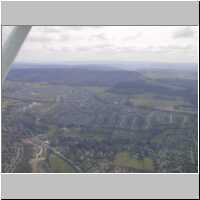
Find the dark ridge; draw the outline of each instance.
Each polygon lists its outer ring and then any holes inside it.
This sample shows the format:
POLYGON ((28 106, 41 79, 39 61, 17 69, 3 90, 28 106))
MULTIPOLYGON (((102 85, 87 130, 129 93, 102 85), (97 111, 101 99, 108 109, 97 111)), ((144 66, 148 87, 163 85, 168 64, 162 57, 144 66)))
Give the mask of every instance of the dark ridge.
POLYGON ((12 69, 9 73, 7 77, 7 80, 18 81, 41 82, 55 83, 59 84, 80 85, 87 85, 108 86, 112 86, 120 82, 131 81, 141 79, 141 74, 137 72, 133 71, 122 71, 124 70, 109 71, 95 70, 81 69, 75 68, 77 69, 70 69, 58 68, 60 69, 52 68, 34 68, 36 69, 31 68, 29 69, 12 69))

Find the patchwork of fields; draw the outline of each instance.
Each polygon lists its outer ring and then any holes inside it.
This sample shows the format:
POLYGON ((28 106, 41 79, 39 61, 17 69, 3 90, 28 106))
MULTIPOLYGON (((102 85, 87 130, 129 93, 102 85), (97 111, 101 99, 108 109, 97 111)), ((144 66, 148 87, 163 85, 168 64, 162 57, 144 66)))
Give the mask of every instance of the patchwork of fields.
POLYGON ((2 168, 4 172, 34 172, 75 173, 84 172, 91 173, 100 172, 117 173, 176 172, 196 172, 198 155, 197 132, 197 83, 195 79, 185 79, 179 76, 177 80, 167 80, 161 76, 149 74, 152 79, 147 79, 147 71, 145 74, 121 72, 109 73, 111 78, 103 77, 104 73, 97 72, 83 73, 83 77, 79 80, 80 73, 77 69, 68 73, 60 71, 56 82, 50 78, 52 71, 47 69, 48 74, 37 70, 25 77, 22 71, 16 71, 8 77, 3 88, 2 111, 2 168), (71 80, 70 74, 77 79, 71 80), (40 74, 38 78, 33 73, 40 74), (96 82, 94 82, 94 74, 96 82))

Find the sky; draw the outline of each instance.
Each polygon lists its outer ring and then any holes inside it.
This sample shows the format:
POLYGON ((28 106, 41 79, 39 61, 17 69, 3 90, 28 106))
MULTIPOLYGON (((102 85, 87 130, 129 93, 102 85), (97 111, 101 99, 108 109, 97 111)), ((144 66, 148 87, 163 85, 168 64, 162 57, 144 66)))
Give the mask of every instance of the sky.
MULTIPOLYGON (((192 26, 34 26, 26 39, 15 61, 16 62, 50 63, 61 62, 81 62, 116 61, 114 62, 121 61, 159 62, 182 63, 197 63, 198 57, 198 27, 192 26)), ((2 37, 3 45, 13 27, 9 27, 3 26, 2 37)))

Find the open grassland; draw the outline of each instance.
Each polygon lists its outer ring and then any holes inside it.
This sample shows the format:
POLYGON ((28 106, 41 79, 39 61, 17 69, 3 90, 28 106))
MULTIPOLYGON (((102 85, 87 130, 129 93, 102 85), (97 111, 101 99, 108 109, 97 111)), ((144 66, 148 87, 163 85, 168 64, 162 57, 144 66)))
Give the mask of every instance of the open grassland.
POLYGON ((52 155, 51 153, 49 161, 51 168, 52 169, 54 173, 74 173, 75 171, 72 167, 63 160, 57 156, 56 155, 52 155))
POLYGON ((129 98, 129 101, 132 105, 146 109, 157 109, 165 111, 187 112, 190 113, 190 111, 189 110, 185 110, 183 106, 190 106, 190 104, 189 103, 184 101, 183 99, 178 97, 174 99, 162 99, 150 94, 145 94, 143 95, 135 95, 129 98))
POLYGON ((63 133, 62 135, 67 137, 71 136, 69 137, 77 137, 85 139, 89 138, 99 142, 103 141, 106 137, 107 136, 107 132, 103 129, 99 128, 97 128, 93 130, 81 131, 81 128, 78 128, 74 127, 72 128, 65 128, 63 129, 63 133))
POLYGON ((150 158, 146 158, 142 159, 141 160, 137 159, 131 157, 129 152, 123 151, 125 152, 121 152, 117 154, 115 158, 114 163, 115 166, 124 167, 132 168, 137 170, 152 171, 154 170, 154 166, 153 162, 150 158))
POLYGON ((14 106, 15 104, 15 103, 11 101, 13 100, 4 99, 2 99, 2 103, 1 101, 2 105, 1 103, 2 109, 6 109, 11 106, 14 106))

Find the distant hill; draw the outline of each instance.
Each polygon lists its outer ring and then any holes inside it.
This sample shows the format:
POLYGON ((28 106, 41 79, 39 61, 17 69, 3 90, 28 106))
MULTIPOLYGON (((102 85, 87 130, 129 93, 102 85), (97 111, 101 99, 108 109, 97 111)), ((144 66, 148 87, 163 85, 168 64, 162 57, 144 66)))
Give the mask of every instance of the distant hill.
MULTIPOLYGON (((23 64, 17 65, 15 64, 12 68, 7 77, 7 80, 17 81, 34 82, 45 82, 53 84, 64 84, 78 86, 106 86, 110 87, 109 91, 116 94, 121 94, 130 95, 146 93, 152 93, 160 95, 175 96, 181 96, 189 100, 192 104, 197 105, 197 79, 188 79, 190 74, 184 70, 178 71, 182 74, 178 74, 177 70, 178 69, 160 70, 138 70, 137 72, 132 70, 118 70, 108 66, 87 64, 81 65, 69 65, 53 64, 49 65, 39 64, 23 64), (174 72, 175 76, 171 76, 174 72), (178 75, 179 79, 175 78, 178 75)), ((193 76, 196 76, 196 72, 193 76)))
POLYGON ((129 61, 123 62, 122 61, 114 62, 109 61, 105 62, 101 61, 95 62, 88 62, 84 61, 86 62, 76 62, 56 63, 42 63, 44 64, 38 63, 13 63, 12 68, 24 69, 27 68, 74 68, 96 70, 104 70, 108 71, 119 70, 126 70, 130 71, 135 70, 147 70, 152 69, 156 70, 158 69, 177 70, 182 70, 197 71, 198 69, 198 65, 194 63, 172 63, 152 62, 133 62, 129 61))
POLYGON ((84 69, 93 70, 108 71, 119 70, 119 67, 117 67, 107 64, 96 64, 84 63, 80 64, 76 63, 70 63, 66 64, 60 63, 41 64, 37 63, 15 63, 12 65, 12 69, 47 69, 84 69))
POLYGON ((117 70, 113 71, 97 70, 81 69, 75 68, 71 69, 63 68, 42 68, 36 67, 38 68, 29 68, 19 69, 13 68, 9 73, 7 77, 7 80, 19 81, 40 82, 45 82, 57 84, 81 85, 85 85, 108 86, 112 86, 116 84, 121 82, 137 80, 142 78, 142 75, 140 73, 133 71, 129 71, 117 70))
POLYGON ((146 79, 140 79, 133 81, 121 82, 114 85, 109 91, 113 93, 120 94, 132 95, 139 94, 143 94, 150 93, 155 95, 159 95, 171 97, 178 96, 182 97, 186 99, 192 104, 196 106, 197 106, 198 102, 198 97, 197 88, 198 82, 195 80, 187 80, 182 79, 178 80, 170 80, 154 81, 146 79))

